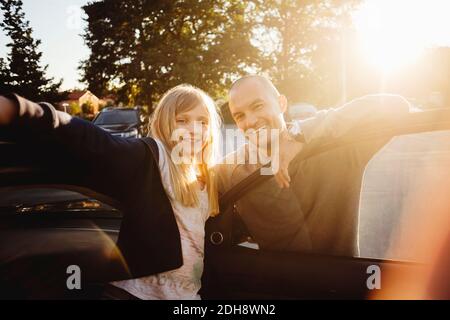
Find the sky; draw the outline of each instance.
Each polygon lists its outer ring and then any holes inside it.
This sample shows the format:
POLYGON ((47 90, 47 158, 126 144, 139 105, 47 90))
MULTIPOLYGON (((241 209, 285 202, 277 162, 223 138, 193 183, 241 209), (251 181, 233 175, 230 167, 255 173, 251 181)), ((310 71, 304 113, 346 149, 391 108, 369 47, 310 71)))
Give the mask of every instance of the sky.
MULTIPOLYGON (((80 75, 77 69, 80 61, 88 57, 89 51, 81 36, 86 25, 82 18, 82 6, 93 1, 85 0, 23 0, 23 7, 26 19, 30 22, 30 25, 33 29, 33 37, 42 41, 39 49, 43 54, 42 61, 44 65, 48 64, 47 76, 53 77, 57 80, 63 78, 62 90, 71 89, 75 87, 81 88, 85 86, 79 82, 80 75)), ((6 44, 9 40, 0 29, 0 57, 5 57, 7 53, 6 44)))
POLYGON ((450 0, 366 0, 362 6, 353 15, 353 21, 360 36, 360 39, 365 51, 364 55, 371 64, 383 70, 386 74, 402 68, 410 68, 427 48, 450 46, 450 0))

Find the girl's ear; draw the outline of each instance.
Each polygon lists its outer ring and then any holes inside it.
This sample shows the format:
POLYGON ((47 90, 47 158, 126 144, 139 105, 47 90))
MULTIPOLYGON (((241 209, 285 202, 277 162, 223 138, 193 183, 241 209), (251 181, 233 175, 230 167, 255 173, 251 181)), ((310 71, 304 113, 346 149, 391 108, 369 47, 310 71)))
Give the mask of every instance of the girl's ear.
POLYGON ((286 96, 282 95, 281 95, 278 97, 280 109, 281 113, 285 113, 287 110, 287 100, 286 96))

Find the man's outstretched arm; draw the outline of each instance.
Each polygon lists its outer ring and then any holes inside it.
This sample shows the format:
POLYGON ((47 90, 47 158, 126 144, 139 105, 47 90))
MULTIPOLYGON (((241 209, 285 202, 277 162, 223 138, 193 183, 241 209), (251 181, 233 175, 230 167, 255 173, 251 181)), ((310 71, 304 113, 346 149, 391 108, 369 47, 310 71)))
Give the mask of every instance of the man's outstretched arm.
POLYGON ((313 117, 305 120, 298 121, 306 142, 306 144, 319 138, 336 138, 341 136, 356 126, 376 120, 391 119, 395 119, 410 112, 410 103, 402 96, 390 94, 375 94, 373 95, 367 95, 353 100, 338 108, 334 108, 320 111, 313 117))
POLYGON ((290 184, 290 179, 288 171, 289 164, 293 159, 303 148, 304 143, 310 143, 317 139, 327 139, 336 138, 341 136, 356 126, 376 120, 386 120, 398 118, 409 113, 410 109, 410 103, 404 98, 398 95, 384 94, 376 94, 361 97, 351 101, 338 108, 319 111, 314 117, 304 120, 297 121, 302 133, 303 143, 292 139, 286 132, 282 132, 280 137, 279 152, 279 168, 274 177, 281 188, 288 188, 290 184))

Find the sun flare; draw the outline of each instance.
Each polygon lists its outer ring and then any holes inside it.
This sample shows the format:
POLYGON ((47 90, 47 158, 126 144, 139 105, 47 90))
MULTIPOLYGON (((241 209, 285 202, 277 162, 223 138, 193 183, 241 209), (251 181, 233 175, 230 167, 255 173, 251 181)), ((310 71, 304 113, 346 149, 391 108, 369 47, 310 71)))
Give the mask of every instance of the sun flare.
POLYGON ((433 46, 450 46, 450 20, 447 16, 450 11, 450 0, 366 0, 353 15, 353 21, 357 29, 364 52, 370 63, 385 72, 391 72, 414 63, 425 48, 433 46))

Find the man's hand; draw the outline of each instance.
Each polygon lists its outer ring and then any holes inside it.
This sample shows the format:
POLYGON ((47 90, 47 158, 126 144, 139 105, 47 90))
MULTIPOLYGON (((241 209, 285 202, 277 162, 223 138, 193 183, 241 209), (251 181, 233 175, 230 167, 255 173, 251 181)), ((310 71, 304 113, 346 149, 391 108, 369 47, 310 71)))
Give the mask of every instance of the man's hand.
POLYGON ((288 171, 289 164, 294 158, 303 148, 303 143, 297 141, 292 138, 287 131, 288 130, 284 130, 280 133, 279 142, 279 166, 278 171, 275 175, 275 179, 280 188, 289 188, 290 184, 290 179, 288 171))
POLYGON ((17 115, 17 108, 14 104, 14 102, 0 95, 0 126, 6 125, 10 124, 17 115))

